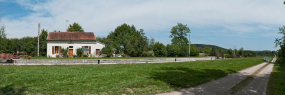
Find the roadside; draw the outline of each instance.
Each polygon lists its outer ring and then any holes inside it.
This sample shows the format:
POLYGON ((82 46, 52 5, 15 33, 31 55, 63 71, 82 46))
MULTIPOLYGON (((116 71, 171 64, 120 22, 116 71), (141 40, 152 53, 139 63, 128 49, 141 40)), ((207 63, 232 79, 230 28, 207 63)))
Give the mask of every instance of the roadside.
POLYGON ((265 93, 268 79, 271 71, 272 71, 273 64, 272 63, 268 64, 265 62, 263 63, 255 66, 242 70, 237 73, 228 75, 228 76, 206 83, 199 85, 198 86, 185 89, 178 91, 174 91, 169 93, 165 93, 159 94, 157 95, 185 95, 183 94, 192 95, 196 95, 194 94, 203 95, 209 95, 207 94, 215 95, 234 94, 256 94, 260 95, 265 93))
POLYGON ((268 86, 267 87, 266 94, 271 95, 285 95, 285 85, 284 87, 285 81, 285 68, 279 65, 278 65, 277 61, 274 65, 273 70, 271 73, 268 84, 267 84, 268 86))

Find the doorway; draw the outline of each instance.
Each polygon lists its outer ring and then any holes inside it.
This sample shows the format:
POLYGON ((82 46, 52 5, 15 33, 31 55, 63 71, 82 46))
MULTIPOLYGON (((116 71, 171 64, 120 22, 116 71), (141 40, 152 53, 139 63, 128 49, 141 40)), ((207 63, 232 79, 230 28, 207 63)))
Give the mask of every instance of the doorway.
POLYGON ((100 56, 100 49, 96 49, 96 56, 100 56))

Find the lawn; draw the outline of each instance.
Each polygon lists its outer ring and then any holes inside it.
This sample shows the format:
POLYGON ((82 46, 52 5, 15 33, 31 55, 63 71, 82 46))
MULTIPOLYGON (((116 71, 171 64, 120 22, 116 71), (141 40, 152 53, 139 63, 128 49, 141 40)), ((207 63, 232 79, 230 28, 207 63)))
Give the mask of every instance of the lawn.
POLYGON ((209 61, 182 62, 178 63, 166 63, 128 64, 104 65, 64 65, 42 66, 24 66, 0 65, 0 94, 152 94, 171 91, 198 85, 227 75, 227 74, 236 72, 245 68, 256 65, 263 62, 263 59, 251 58, 249 59, 233 59, 209 61))
POLYGON ((270 76, 267 88, 267 94, 270 95, 285 95, 285 85, 284 87, 285 83, 285 68, 280 66, 276 65, 276 63, 274 64, 275 66, 274 65, 273 70, 270 76))
POLYGON ((192 57, 114 57, 108 58, 94 57, 83 57, 69 58, 54 58, 40 57, 34 57, 30 59, 149 59, 164 58, 204 58, 202 57, 198 57, 200 56, 194 57, 196 56, 192 57))

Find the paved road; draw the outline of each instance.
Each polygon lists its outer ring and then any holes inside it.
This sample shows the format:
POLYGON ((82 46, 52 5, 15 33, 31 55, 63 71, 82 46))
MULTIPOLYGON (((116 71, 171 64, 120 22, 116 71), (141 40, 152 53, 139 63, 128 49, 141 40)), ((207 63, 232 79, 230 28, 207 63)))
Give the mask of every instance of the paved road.
POLYGON ((173 92, 157 94, 158 95, 218 95, 233 94, 242 95, 255 94, 260 95, 265 94, 268 79, 270 74, 272 70, 273 64, 269 64, 268 66, 266 62, 263 63, 255 66, 242 70, 237 73, 233 74, 229 74, 228 76, 212 81, 199 85, 198 86, 180 90, 181 91, 173 91, 173 92), (254 77, 255 78, 250 78, 250 77, 254 77), (253 76, 255 75, 256 77, 253 76), (249 81, 244 81, 247 80, 249 81), (241 87, 236 87, 239 86, 241 87))
POLYGON ((262 71, 255 76, 254 77, 252 81, 251 81, 242 89, 235 93, 235 95, 266 95, 266 91, 268 80, 272 71, 274 65, 273 62, 275 62, 276 58, 274 58, 272 62, 273 63, 268 64, 262 71))

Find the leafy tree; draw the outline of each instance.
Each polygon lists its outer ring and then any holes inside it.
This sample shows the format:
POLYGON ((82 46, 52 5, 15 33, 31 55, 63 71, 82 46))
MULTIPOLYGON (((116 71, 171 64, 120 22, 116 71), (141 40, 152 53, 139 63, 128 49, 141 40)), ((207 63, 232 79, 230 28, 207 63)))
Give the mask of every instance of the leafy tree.
POLYGON ((277 61, 280 65, 285 66, 285 26, 281 27, 283 28, 279 28, 279 30, 278 34, 282 34, 282 38, 276 38, 275 43, 276 44, 275 47, 280 46, 280 49, 278 51, 278 60, 277 61))
POLYGON ((210 55, 212 49, 209 47, 204 47, 203 50, 203 54, 204 52, 207 56, 210 55))
POLYGON ((242 56, 244 51, 242 47, 238 50, 238 54, 241 56, 242 56))
POLYGON ((146 37, 143 29, 137 30, 136 29, 134 25, 131 26, 126 24, 123 24, 119 26, 106 37, 111 41, 112 44, 112 47, 116 49, 115 53, 123 53, 130 56, 142 56, 142 53, 145 51, 147 51, 147 37, 146 37))
POLYGON ((148 46, 148 50, 152 50, 152 48, 155 43, 155 39, 153 38, 152 37, 149 41, 148 46))
POLYGON ((223 58, 224 57, 224 53, 223 49, 219 49, 218 52, 219 56, 223 58))
POLYGON ((46 56, 47 50, 47 37, 48 35, 47 30, 44 29, 43 28, 39 37, 39 45, 40 43, 39 47, 40 45, 40 51, 39 49, 40 52, 41 57, 42 56, 46 56))
POLYGON ((6 38, 5 27, 4 25, 3 25, 0 30, 0 38, 6 38))
MULTIPOLYGON (((84 32, 83 28, 77 23, 74 23, 68 27, 68 31, 71 32, 84 32)), ((59 30, 59 32, 60 32, 60 31, 59 30)))
POLYGON ((166 48, 162 43, 156 42, 153 47, 154 56, 158 57, 162 57, 166 56, 166 48))
MULTIPOLYGON (((190 47, 190 56, 199 56, 199 49, 194 45, 190 45, 191 49, 190 47)), ((188 51, 189 51, 189 50, 188 49, 188 51)), ((184 52, 185 52, 185 51, 184 50, 184 52)))
POLYGON ((189 42, 187 38, 187 33, 190 33, 190 29, 186 26, 188 25, 184 25, 180 23, 177 24, 179 25, 172 27, 171 32, 170 38, 172 38, 172 44, 187 44, 189 42))
POLYGON ((166 47, 167 52, 167 56, 172 57, 174 57, 179 56, 181 51, 179 45, 175 45, 173 44, 169 45, 169 43, 166 47))
POLYGON ((216 56, 216 48, 214 47, 212 47, 212 52, 211 50, 210 56, 216 56))
POLYGON ((5 31, 5 29, 4 25, 3 25, 0 30, 0 53, 5 51, 4 50, 4 49, 7 43, 5 31))

